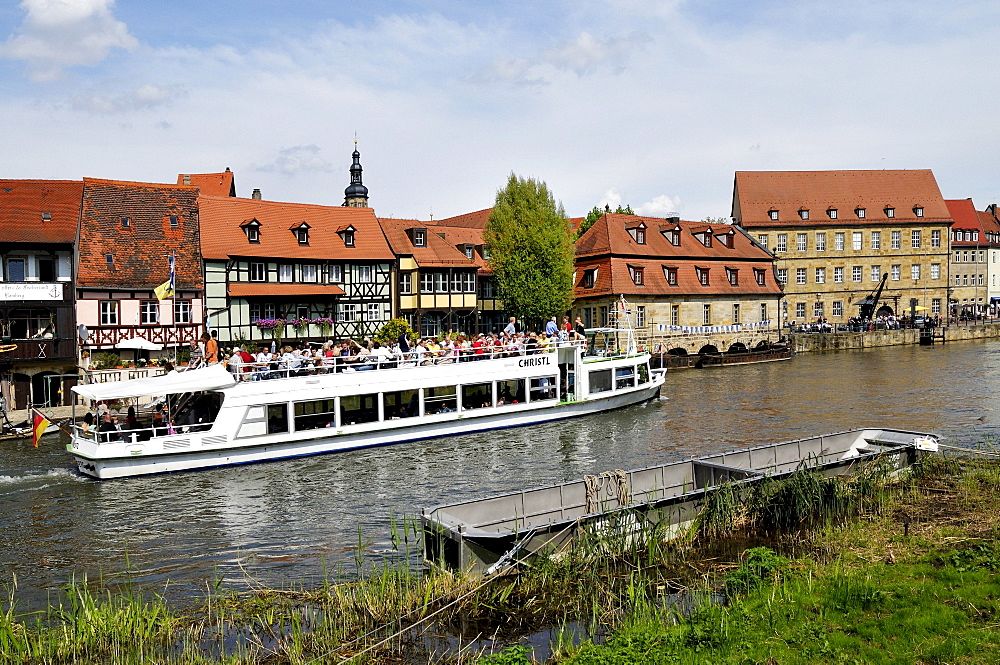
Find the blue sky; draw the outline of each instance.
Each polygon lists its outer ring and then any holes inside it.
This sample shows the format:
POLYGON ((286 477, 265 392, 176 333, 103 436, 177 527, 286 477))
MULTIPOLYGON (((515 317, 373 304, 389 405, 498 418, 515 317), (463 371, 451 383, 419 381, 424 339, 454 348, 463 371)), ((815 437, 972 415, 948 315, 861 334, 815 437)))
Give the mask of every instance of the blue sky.
POLYGON ((383 216, 440 218, 488 207, 510 171, 546 180, 571 215, 582 215, 595 204, 623 202, 649 215, 677 212, 689 220, 729 215, 734 170, 932 168, 946 199, 972 197, 979 208, 1000 199, 996 165, 1000 139, 993 98, 1000 79, 993 52, 1000 23, 1000 4, 993 2, 643 1, 334 3, 317 0, 235 0, 201 1, 27 0, 0 4, 0 178, 80 178, 84 176, 168 182, 182 172, 234 171, 240 196, 260 187, 267 199, 339 205, 342 201, 356 131, 373 207, 383 216))

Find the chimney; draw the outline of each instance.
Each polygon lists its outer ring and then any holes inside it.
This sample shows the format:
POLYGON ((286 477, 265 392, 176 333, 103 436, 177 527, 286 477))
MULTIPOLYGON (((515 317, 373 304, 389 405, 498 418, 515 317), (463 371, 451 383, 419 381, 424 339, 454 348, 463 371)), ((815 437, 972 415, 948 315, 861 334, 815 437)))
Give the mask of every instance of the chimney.
POLYGON ((252 194, 252 199, 256 200, 260 200, 262 199, 261 190, 258 188, 254 188, 252 194))
POLYGON ((190 185, 191 183, 191 178, 190 174, 184 174, 183 177, 183 184, 186 185, 190 185))

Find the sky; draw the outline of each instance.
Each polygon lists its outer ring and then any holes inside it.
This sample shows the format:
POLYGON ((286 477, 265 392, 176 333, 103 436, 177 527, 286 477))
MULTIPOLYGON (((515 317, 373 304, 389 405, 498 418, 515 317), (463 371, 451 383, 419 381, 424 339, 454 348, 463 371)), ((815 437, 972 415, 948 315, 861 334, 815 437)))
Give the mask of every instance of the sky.
POLYGON ((75 179, 89 177, 176 183, 177 174, 234 171, 238 196, 260 187, 264 199, 341 205, 356 137, 371 205, 381 217, 439 219, 488 208, 511 172, 545 181, 570 216, 582 216, 594 206, 629 204, 637 213, 697 220, 730 215, 734 174, 737 170, 933 169, 944 198, 973 198, 978 210, 1000 199, 1000 127, 995 110, 1000 77, 995 55, 1000 9, 996 0, 840 0, 681 0, 455 1, 201 0, 6 0, 0 4, 0 178, 75 179))

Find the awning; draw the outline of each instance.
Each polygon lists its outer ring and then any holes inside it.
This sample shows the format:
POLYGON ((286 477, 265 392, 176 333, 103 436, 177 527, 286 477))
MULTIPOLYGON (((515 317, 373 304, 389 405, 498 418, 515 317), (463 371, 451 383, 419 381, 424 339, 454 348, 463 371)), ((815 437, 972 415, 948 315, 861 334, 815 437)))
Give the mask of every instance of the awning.
POLYGON ((171 372, 164 375, 120 381, 75 385, 71 387, 74 392, 92 401, 100 401, 145 396, 156 396, 210 390, 228 387, 236 384, 233 377, 223 365, 211 365, 203 368, 181 372, 171 372))
POLYGON ((228 296, 244 297, 249 296, 313 296, 318 295, 335 296, 344 295, 345 291, 341 287, 334 285, 291 283, 230 283, 227 287, 228 296))
POLYGON ((918 311, 924 311, 928 310, 928 308, 924 306, 915 306, 914 305, 913 310, 918 311))
POLYGON ((139 336, 124 340, 115 345, 115 348, 119 349, 146 350, 157 351, 162 350, 163 346, 158 344, 153 343, 140 336, 139 336))

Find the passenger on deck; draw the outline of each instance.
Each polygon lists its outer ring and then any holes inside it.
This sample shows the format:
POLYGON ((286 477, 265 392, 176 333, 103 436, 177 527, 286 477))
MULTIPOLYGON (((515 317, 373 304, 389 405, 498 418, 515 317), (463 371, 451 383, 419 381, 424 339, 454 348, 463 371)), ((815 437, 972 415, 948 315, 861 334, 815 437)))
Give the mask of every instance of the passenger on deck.
POLYGON ((99 427, 100 437, 100 441, 104 442, 117 441, 121 439, 121 434, 116 419, 118 417, 112 415, 110 411, 105 411, 102 421, 99 427))

